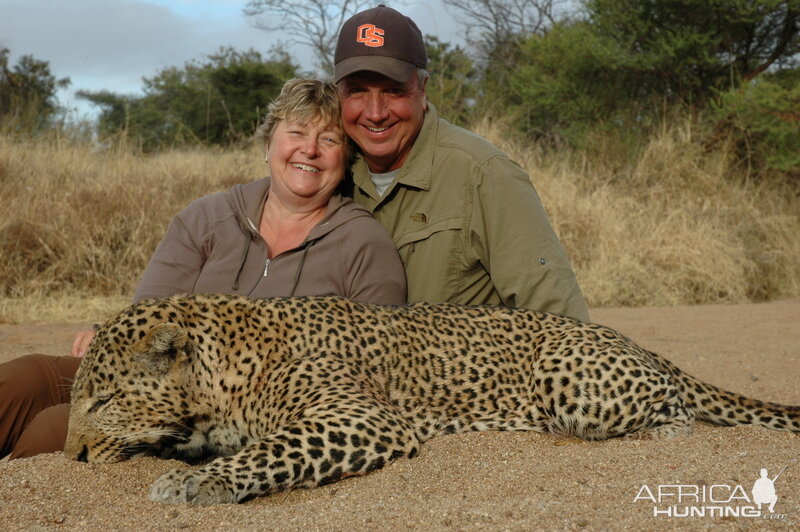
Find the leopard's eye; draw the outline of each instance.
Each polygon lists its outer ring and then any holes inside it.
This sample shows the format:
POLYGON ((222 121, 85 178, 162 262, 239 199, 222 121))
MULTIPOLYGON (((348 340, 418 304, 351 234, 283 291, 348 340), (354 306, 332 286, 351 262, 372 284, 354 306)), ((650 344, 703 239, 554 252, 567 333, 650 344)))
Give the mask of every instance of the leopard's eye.
POLYGON ((111 401, 114 395, 109 395, 107 396, 101 396, 97 397, 93 405, 89 408, 88 413, 92 413, 96 411, 104 405, 111 401))

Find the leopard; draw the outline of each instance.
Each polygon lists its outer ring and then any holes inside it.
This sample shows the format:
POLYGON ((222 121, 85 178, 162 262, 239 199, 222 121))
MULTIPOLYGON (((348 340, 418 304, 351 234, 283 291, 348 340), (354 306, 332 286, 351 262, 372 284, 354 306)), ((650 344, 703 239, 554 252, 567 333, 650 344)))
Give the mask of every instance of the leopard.
POLYGON ((751 424, 784 431, 800 432, 800 407, 764 402, 720 389, 687 374, 662 357, 643 348, 611 328, 550 313, 510 307, 420 303, 397 306, 375 305, 332 296, 261 299, 209 294, 150 299, 131 306, 99 327, 73 381, 65 456, 83 462, 115 462, 141 456, 179 459, 191 465, 166 472, 151 484, 149 498, 160 503, 206 505, 238 502, 300 487, 314 487, 375 471, 398 459, 418 455, 421 444, 435 436, 473 431, 534 431, 597 441, 616 437, 663 440, 689 434, 696 419, 720 425, 751 424))

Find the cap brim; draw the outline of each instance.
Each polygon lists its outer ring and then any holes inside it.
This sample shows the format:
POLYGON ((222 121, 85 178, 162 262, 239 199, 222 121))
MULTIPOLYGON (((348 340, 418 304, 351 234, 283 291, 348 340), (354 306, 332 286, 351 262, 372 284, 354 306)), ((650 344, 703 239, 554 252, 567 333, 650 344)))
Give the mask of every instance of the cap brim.
POLYGON ((371 55, 363 55, 344 59, 335 65, 334 78, 336 84, 345 77, 359 71, 366 71, 377 72, 394 80, 400 82, 406 82, 411 76, 417 67, 411 63, 390 57, 371 55))

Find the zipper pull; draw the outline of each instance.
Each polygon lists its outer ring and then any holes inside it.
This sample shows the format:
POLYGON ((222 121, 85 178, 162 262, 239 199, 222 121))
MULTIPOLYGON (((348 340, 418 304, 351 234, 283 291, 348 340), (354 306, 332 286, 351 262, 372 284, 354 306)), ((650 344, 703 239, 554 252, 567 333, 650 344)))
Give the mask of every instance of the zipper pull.
POLYGON ((263 275, 263 277, 266 277, 268 274, 268 272, 271 261, 270 259, 267 259, 265 265, 263 275))

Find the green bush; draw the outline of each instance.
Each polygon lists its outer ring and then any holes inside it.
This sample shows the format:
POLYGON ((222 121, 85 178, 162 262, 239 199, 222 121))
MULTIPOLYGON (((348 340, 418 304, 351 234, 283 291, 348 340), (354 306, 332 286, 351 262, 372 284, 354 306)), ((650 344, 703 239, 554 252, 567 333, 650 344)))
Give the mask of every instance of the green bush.
POLYGON ((638 72, 630 66, 635 60, 614 41, 600 34, 587 22, 556 24, 546 35, 533 35, 522 43, 518 51, 517 67, 507 74, 507 94, 508 112, 514 119, 515 127, 528 136, 555 146, 566 145, 581 149, 587 147, 588 137, 602 131, 626 139, 635 144, 662 115, 661 96, 642 90, 638 72))
POLYGON ((788 172, 796 177, 800 177, 800 69, 777 76, 770 76, 756 79, 738 89, 720 93, 718 99, 711 107, 711 116, 715 123, 715 139, 730 138, 735 142, 739 155, 756 172, 766 169, 774 169, 788 172))

